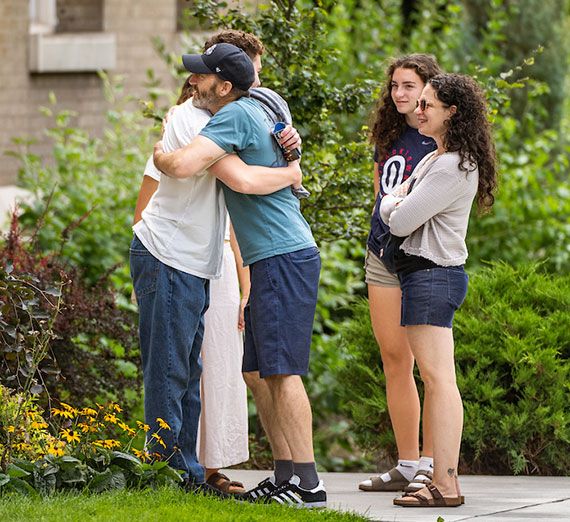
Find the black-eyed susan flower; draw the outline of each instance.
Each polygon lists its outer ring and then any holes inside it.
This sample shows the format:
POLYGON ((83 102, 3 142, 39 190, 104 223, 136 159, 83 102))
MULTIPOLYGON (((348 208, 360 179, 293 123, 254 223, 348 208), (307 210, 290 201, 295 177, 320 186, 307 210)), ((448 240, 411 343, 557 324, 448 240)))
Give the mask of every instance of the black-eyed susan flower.
POLYGON ((144 432, 148 432, 149 428, 150 429, 149 425, 143 423, 137 420, 137 425, 139 428, 140 429, 144 431, 144 432))
POLYGON ((152 438, 156 439, 156 441, 160 444, 166 449, 166 445, 163 440, 157 433, 153 433, 152 436, 152 438))
POLYGON ((156 420, 160 427, 164 429, 171 430, 170 426, 161 418, 157 418, 156 420))
POLYGON ((68 429, 62 429, 60 433, 67 441, 68 442, 78 442, 80 441, 79 434, 75 431, 68 429))
POLYGON ((52 408, 51 412, 52 410, 53 415, 60 416, 60 417, 72 419, 74 417, 74 413, 72 411, 68 410, 63 410, 56 408, 52 408))
POLYGON ((119 420, 116 415, 107 413, 104 417, 104 420, 113 424, 117 424, 118 420, 119 420))

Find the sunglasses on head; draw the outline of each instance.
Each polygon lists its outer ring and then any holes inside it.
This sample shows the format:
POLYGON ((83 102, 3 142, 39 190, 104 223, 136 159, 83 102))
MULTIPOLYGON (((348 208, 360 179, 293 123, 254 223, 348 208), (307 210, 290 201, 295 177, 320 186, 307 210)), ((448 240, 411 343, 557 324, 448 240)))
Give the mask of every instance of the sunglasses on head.
MULTIPOLYGON (((416 108, 418 108, 419 107, 422 112, 425 112, 427 108, 433 107, 435 106, 431 104, 425 99, 418 99, 420 100, 416 100, 416 108)), ((443 108, 449 108, 450 106, 445 104, 441 104, 443 108)))

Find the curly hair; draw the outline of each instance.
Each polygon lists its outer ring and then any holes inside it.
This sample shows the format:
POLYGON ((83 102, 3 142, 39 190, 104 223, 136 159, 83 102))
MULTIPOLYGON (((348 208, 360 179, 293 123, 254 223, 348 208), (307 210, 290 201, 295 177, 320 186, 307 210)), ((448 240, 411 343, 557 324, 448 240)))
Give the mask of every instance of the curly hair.
MULTIPOLYGON (((263 54, 265 49, 262 43, 255 35, 236 30, 226 30, 214 35, 204 43, 204 51, 216 44, 221 43, 229 43, 241 49, 253 60, 257 56, 263 54)), ((185 81, 183 85, 178 99, 176 105, 183 103, 193 95, 193 86, 189 83, 191 74, 185 81)))
POLYGON ((379 157, 383 157, 390 149, 392 145, 404 131, 406 127, 405 115, 399 113, 391 97, 391 87, 394 71, 399 68, 410 69, 414 71, 425 84, 432 77, 442 73, 435 59, 425 54, 410 54, 392 60, 386 71, 386 82, 378 100, 377 107, 372 116, 373 123, 370 138, 371 142, 375 145, 378 151, 379 157))
POLYGON ((496 153, 491 131, 491 126, 487 117, 488 111, 484 92, 474 79, 466 75, 452 74, 441 74, 430 79, 429 83, 434 89, 436 98, 446 105, 455 106, 456 110, 445 122, 446 130, 443 141, 443 146, 446 151, 458 152, 460 156, 460 170, 467 172, 474 170, 474 164, 479 168, 479 179, 477 197, 477 205, 479 213, 487 212, 494 203, 494 192, 497 186, 496 159, 496 153))
POLYGON ((259 39, 253 34, 237 30, 226 30, 212 36, 212 37, 205 42, 204 47, 204 51, 206 50, 215 44, 222 43, 229 43, 243 50, 252 60, 257 56, 263 54, 265 48, 259 39))

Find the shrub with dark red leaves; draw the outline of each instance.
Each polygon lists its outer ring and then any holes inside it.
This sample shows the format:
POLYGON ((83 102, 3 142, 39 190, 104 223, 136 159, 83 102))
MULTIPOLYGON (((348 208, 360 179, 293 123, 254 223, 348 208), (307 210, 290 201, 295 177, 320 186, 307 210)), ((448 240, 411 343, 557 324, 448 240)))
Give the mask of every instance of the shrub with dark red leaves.
POLYGON ((117 307, 108 272, 93 285, 88 287, 77 269, 63 262, 58 253, 45 254, 37 249, 35 239, 42 220, 30 238, 24 238, 15 212, 9 230, 0 247, 0 382, 8 387, 20 390, 27 386, 45 402, 52 400, 72 400, 74 404, 112 399, 127 407, 138 399, 141 381, 136 321, 134 314, 117 307))

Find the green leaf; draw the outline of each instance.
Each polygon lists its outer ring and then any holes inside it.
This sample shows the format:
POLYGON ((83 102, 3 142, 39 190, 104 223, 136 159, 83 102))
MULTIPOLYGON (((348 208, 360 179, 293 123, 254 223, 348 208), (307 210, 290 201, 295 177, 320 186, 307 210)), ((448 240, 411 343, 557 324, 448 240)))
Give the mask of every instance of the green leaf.
POLYGON ((158 475, 162 475, 167 477, 176 483, 182 482, 183 478, 182 477, 176 470, 169 466, 167 466, 158 471, 158 475))
POLYGON ((134 456, 127 453, 117 451, 113 451, 111 454, 111 463, 133 472, 142 473, 142 461, 134 456))
POLYGON ((111 470, 107 469, 100 473, 96 473, 87 486, 88 490, 96 493, 104 491, 108 488, 111 483, 113 476, 111 470))
POLYGON ((0 473, 0 488, 9 482, 10 482, 10 476, 6 474, 2 473, 0 473))
POLYGON ((124 489, 126 485, 126 481, 124 473, 120 470, 114 470, 106 469, 104 472, 96 474, 90 482, 87 487, 91 492, 100 492, 108 490, 120 490, 124 489))
POLYGON ((38 496, 38 492, 27 482, 19 478, 12 478, 9 483, 6 484, 7 488, 11 489, 21 494, 33 496, 38 496))
POLYGON ((10 462, 7 466, 7 473, 10 477, 15 478, 21 478, 29 476, 30 474, 29 472, 11 463, 10 462))

